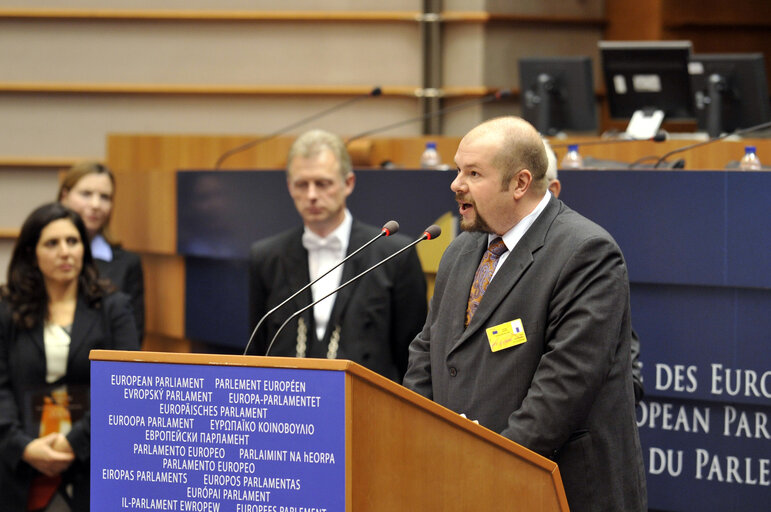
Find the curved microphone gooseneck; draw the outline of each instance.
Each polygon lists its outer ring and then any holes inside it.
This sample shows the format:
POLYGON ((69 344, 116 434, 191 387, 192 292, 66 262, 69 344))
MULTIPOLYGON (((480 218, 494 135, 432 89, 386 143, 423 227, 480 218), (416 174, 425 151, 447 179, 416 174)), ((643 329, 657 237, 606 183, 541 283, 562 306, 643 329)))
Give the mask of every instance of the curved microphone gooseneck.
POLYGON ((343 288, 351 284, 376 268, 420 242, 424 240, 430 240, 438 237, 441 233, 441 228, 436 225, 430 225, 423 233, 421 237, 377 263, 341 285, 332 291, 297 311, 287 318, 277 331, 273 337, 264 355, 268 356, 273 345, 281 332, 290 321, 323 300, 336 293, 343 288))
POLYGON ((301 293, 323 278, 331 272, 380 238, 384 236, 388 237, 398 232, 399 228, 398 222, 394 220, 390 220, 382 227, 380 233, 369 241, 353 252, 320 276, 313 280, 276 306, 263 315, 253 330, 243 353, 246 356, 249 349, 259 328, 266 319, 270 315, 301 293))
POLYGON ((371 97, 376 97, 382 95, 382 90, 379 86, 375 86, 370 92, 353 97, 327 109, 313 115, 300 120, 263 137, 256 138, 227 151, 220 156, 215 163, 214 169, 219 170, 221 166, 230 156, 268 141, 297 127, 303 125, 341 109, 359 101, 371 97))
POLYGON ((346 146, 355 140, 374 134, 404 125, 463 109, 468 107, 482 104, 508 97, 512 94, 507 88, 499 91, 477 98, 432 112, 384 126, 368 130, 349 137, 345 142, 346 146))

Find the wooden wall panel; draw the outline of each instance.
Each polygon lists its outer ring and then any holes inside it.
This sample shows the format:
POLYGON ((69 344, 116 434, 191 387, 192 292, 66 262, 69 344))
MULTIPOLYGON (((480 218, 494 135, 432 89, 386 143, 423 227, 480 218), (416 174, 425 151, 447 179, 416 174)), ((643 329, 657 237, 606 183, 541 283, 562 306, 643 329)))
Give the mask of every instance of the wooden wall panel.
POLYGON ((148 336, 157 335, 171 339, 180 340, 184 338, 185 278, 184 258, 177 256, 142 254, 142 261, 145 278, 146 328, 148 336))
POLYGON ((486 30, 484 55, 485 67, 485 77, 484 84, 491 87, 519 89, 519 59, 525 57, 552 56, 588 56, 592 58, 595 71, 595 90, 602 84, 597 43, 602 37, 602 27, 559 27, 551 26, 547 23, 539 24, 532 23, 527 26, 511 25, 504 23, 491 23, 486 30), (540 34, 547 29, 551 37, 544 40, 539 40, 540 34), (534 46, 533 41, 540 41, 534 46))
MULTIPOLYGON (((254 96, 220 96, 129 94, 108 94, 0 93, 0 105, 5 129, 0 128, 0 156, 77 157, 90 154, 97 158, 104 158, 106 136, 111 133, 156 133, 241 135, 255 133, 268 134, 340 104, 348 98, 335 95, 319 96, 300 94, 288 97, 254 96)), ((399 96, 384 96, 376 98, 368 98, 316 121, 292 130, 294 134, 311 127, 325 128, 344 135, 350 135, 417 117, 420 113, 416 98, 399 96)), ((389 133, 404 136, 418 135, 422 129, 419 122, 404 125, 389 133)))
POLYGON ((631 2, 627 0, 606 0, 606 16, 608 21, 604 33, 604 39, 611 40, 656 40, 661 39, 662 31, 662 9, 661 0, 637 0, 631 2))
POLYGON ((602 17, 604 13, 604 0, 473 0, 442 0, 444 11, 486 12, 495 15, 505 14, 523 16, 575 17, 592 18, 602 17))
POLYGON ((443 33, 442 69, 443 73, 442 81, 444 85, 449 87, 466 86, 472 86, 484 83, 484 25, 480 23, 453 23, 444 25, 443 33))
MULTIPOLYGON (((154 352, 175 353, 200 352, 203 350, 195 350, 195 346, 190 340, 164 336, 156 333, 148 333, 145 337, 142 346, 142 350, 154 352)), ((212 350, 207 348, 207 352, 212 350)))
POLYGON ((685 39, 693 42, 695 52, 701 53, 750 52, 760 52, 765 54, 767 73, 771 68, 771 9, 767 0, 744 0, 736 2, 728 2, 717 0, 663 0, 662 18, 663 36, 668 39, 685 39))
POLYGON ((398 23, 365 23, 360 21, 315 23, 292 21, 262 23, 257 22, 151 20, 147 21, 103 20, 4 20, 0 17, 0 47, 7 49, 0 53, 0 81, 98 83, 144 83, 302 85, 420 85, 420 51, 419 25, 413 21, 398 23))
POLYGON ((432 141, 437 143, 437 150, 443 163, 450 165, 451 169, 455 170, 454 155, 461 137, 433 136, 414 137, 376 138, 371 139, 373 147, 372 149, 370 165, 377 167, 384 161, 389 161, 402 168, 420 168, 420 157, 425 147, 426 142, 432 141))
POLYGON ((33 209, 47 202, 55 201, 58 189, 58 176, 62 163, 70 164, 60 160, 53 161, 10 158, 0 159, 0 284, 6 283, 7 267, 22 223, 33 209))
MULTIPOLYGON (((466 133, 482 119, 487 119, 507 114, 520 115, 519 101, 513 100, 497 102, 494 106, 490 104, 484 105, 479 105, 461 110, 453 113, 443 119, 442 125, 443 133, 447 136, 455 136, 459 138, 466 133)), ((466 101, 451 99, 444 102, 444 107, 452 107, 466 101)), ((452 164, 452 160, 448 161, 444 162, 452 164)), ((454 156, 454 149, 451 155, 454 156)))
MULTIPOLYGON (((15 238, 10 238, 0 237, 0 269, 3 269, 0 273, 0 283, 7 283, 7 270, 15 243, 15 238)), ((17 236, 15 233, 13 236, 17 236)))
POLYGON ((728 29, 724 27, 687 27, 665 30, 665 35, 673 39, 692 40, 694 53, 750 53, 759 52, 764 54, 767 77, 771 75, 771 22, 767 27, 735 28, 730 35, 730 42, 725 41, 729 37, 726 33, 728 29))
POLYGON ((116 171, 116 199, 112 223, 117 238, 130 250, 170 255, 176 253, 177 238, 176 233, 177 216, 176 205, 176 176, 169 172, 134 172, 116 171))
MULTIPOLYGON (((275 10, 277 6, 277 0, 218 0, 214 2, 210 0, 68 0, 66 6, 70 9, 123 9, 156 10, 205 9, 212 10, 275 10)), ((390 0, 386 2, 379 0, 324 0, 324 8, 330 10, 396 11, 407 10, 420 10, 421 0, 390 0)), ((10 7, 14 4, 21 8, 62 8, 62 0, 8 0, 3 3, 10 7)), ((280 5, 281 9, 303 11, 319 9, 319 0, 281 0, 280 5)))
MULTIPOLYGON (((383 96, 335 113, 314 124, 343 134, 359 132, 415 116, 421 112, 414 91, 421 87, 421 59, 420 26, 416 17, 423 4, 417 0, 398 0, 390 2, 331 0, 320 7, 316 0, 288 0, 279 6, 270 0, 189 0, 130 1, 124 0, 75 0, 63 8, 60 1, 33 0, 29 2, 5 2, 0 11, 0 105, 6 129, 0 138, 0 156, 104 156, 104 140, 107 133, 268 133, 360 94, 355 90, 382 86, 383 96)), ((420 134, 420 123, 402 126, 396 133, 408 135, 420 134)))
POLYGON ((21 169, 17 167, 9 168, 0 168, 0 219, 0 229, 7 230, 18 230, 25 219, 32 210, 43 203, 55 201, 59 183, 58 177, 59 169, 21 169))
POLYGON ((664 24, 668 27, 681 26, 706 26, 711 25, 737 29, 741 27, 756 26, 768 26, 771 22, 771 13, 768 0, 745 0, 730 2, 722 0, 661 0, 662 2, 664 24))

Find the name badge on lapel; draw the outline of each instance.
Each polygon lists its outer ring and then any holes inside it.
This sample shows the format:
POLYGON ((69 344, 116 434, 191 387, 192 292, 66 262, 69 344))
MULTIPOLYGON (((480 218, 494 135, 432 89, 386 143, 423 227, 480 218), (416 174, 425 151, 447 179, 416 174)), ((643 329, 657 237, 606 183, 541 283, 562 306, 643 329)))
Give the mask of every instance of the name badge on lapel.
POLYGON ((490 346, 492 352, 497 352, 526 342, 527 340, 521 319, 517 319, 512 321, 488 328, 486 332, 490 346))

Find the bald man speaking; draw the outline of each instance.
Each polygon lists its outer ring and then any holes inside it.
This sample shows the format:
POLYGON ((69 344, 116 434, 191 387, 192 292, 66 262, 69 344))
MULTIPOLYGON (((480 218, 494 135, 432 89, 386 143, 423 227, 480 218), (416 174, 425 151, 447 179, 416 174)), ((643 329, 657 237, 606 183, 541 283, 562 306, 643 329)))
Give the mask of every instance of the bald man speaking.
POLYGON ((455 156, 458 172, 451 186, 459 206, 463 233, 444 252, 437 275, 435 291, 423 330, 411 343, 405 386, 558 463, 571 511, 645 511, 647 506, 644 468, 635 418, 630 350, 631 336, 629 286, 624 258, 614 239, 602 228, 571 210, 547 190, 547 159, 542 139, 533 127, 516 116, 493 119, 473 128, 461 141, 455 156))

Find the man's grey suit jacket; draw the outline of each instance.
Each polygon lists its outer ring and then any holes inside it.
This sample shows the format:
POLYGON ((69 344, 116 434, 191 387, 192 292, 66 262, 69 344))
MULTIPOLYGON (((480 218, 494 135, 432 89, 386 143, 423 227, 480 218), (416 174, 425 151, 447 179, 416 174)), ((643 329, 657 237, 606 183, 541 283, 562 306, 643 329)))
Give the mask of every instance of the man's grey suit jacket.
POLYGON ((489 286, 469 326, 464 329, 464 318, 470 286, 489 239, 485 233, 462 233, 443 254, 428 318, 421 333, 412 341, 405 386, 457 412, 558 463, 571 510, 645 510, 647 501, 643 463, 635 418, 630 351, 631 332, 628 274, 620 248, 606 231, 553 198, 506 259, 489 286), (521 319, 527 342, 493 353, 484 329, 521 319))

